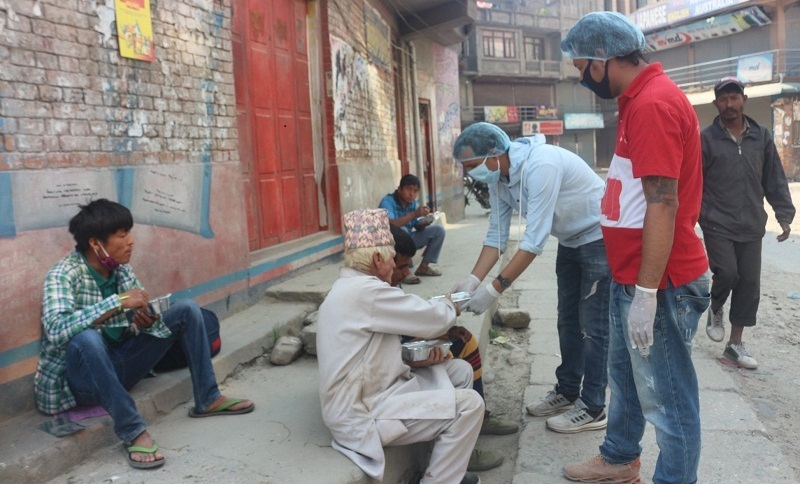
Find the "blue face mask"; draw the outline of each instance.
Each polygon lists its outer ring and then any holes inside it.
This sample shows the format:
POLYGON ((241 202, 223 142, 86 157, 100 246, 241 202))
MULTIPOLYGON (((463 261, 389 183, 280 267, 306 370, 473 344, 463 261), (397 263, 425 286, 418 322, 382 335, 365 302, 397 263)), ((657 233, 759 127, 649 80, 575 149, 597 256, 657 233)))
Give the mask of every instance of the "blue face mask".
POLYGON ((486 163, 488 156, 484 159, 483 163, 468 171, 468 173, 473 179, 489 184, 498 183, 500 179, 500 171, 498 166, 498 170, 493 171, 488 169, 486 163))

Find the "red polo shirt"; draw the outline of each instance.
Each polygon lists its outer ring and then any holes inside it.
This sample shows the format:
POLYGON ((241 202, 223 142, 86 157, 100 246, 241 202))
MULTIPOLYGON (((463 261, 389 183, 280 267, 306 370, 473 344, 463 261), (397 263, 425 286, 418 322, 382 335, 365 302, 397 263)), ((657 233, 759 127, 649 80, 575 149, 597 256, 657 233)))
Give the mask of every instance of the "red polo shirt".
POLYGON ((695 111, 684 94, 664 72, 660 63, 653 63, 642 71, 619 98, 619 122, 615 152, 608 173, 605 192, 601 204, 601 223, 613 279, 619 284, 635 284, 641 264, 642 252, 642 232, 646 206, 641 180, 644 176, 659 176, 677 179, 679 207, 677 211, 672 249, 660 287, 665 289, 667 277, 675 287, 690 282, 702 275, 709 268, 704 248, 694 229, 699 216, 702 193, 702 166, 699 123, 695 111))

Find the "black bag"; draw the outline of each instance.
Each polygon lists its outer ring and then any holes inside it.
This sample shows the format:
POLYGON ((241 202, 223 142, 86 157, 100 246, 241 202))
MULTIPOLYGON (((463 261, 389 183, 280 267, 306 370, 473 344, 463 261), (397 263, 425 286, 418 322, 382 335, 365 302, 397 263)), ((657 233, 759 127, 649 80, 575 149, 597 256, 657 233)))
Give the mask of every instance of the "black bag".
MULTIPOLYGON (((213 312, 205 308, 201 308, 206 331, 208 337, 210 353, 210 357, 217 355, 221 349, 220 325, 217 315, 213 312)), ((163 372, 187 367, 188 363, 185 355, 177 341, 154 367, 155 371, 163 372)))

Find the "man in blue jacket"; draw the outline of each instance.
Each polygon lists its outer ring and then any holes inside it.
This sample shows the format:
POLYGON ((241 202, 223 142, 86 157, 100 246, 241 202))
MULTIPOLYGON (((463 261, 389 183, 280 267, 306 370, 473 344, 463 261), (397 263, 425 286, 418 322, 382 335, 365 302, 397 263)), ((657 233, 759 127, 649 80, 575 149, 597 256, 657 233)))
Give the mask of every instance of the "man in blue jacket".
POLYGON ((699 223, 703 231, 710 267, 713 274, 711 293, 711 309, 708 314, 707 334, 714 341, 721 342, 725 335, 723 307, 730 294, 731 304, 729 314, 731 333, 723 355, 742 368, 757 369, 757 360, 750 355, 742 340, 744 327, 754 327, 760 298, 761 251, 767 217, 764 205, 764 198, 771 206, 783 231, 776 238, 780 243, 788 239, 795 212, 784 171, 770 131, 743 113, 747 97, 744 93, 744 85, 735 77, 724 77, 716 83, 714 105, 720 113, 711 125, 703 130, 701 137, 704 181, 702 204, 699 223))

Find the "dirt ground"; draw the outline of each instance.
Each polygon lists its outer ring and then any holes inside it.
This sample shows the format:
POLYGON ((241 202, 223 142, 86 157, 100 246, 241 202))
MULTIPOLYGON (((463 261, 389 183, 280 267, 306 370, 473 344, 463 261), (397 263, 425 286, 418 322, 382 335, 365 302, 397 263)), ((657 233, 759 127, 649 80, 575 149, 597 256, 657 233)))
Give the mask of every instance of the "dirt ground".
MULTIPOLYGON (((789 240, 779 243, 774 239, 781 230, 767 205, 770 218, 763 244, 761 300, 756 328, 745 329, 744 338, 748 348, 761 365, 754 371, 733 368, 721 357, 725 344, 712 342, 704 332, 705 316, 701 321, 695 342, 696 351, 703 351, 718 357, 721 364, 731 372, 741 394, 746 397, 766 428, 769 439, 780 447, 800 482, 800 440, 796 439, 800 431, 800 217, 795 218, 789 240)), ((525 351, 525 360, 517 360, 510 349, 490 344, 484 357, 495 379, 486 385, 487 408, 504 417, 524 421, 521 412, 523 393, 529 381, 531 358, 525 351)), ((479 473, 484 482, 509 483, 513 480, 518 438, 482 436, 476 448, 490 448, 505 455, 505 462, 496 470, 479 473)), ((508 337, 513 344, 523 349, 527 348, 529 332, 494 328, 500 334, 508 337)), ((800 182, 790 184, 795 207, 800 207, 800 182)))
MULTIPOLYGON (((532 356, 527 352, 529 330, 517 330, 494 327, 491 333, 508 338, 509 342, 505 346, 490 344, 482 356, 484 364, 484 380, 488 379, 484 384, 487 407, 493 415, 519 422, 522 429, 522 404, 524 391, 529 384, 532 356)), ((476 445, 476 449, 487 449, 504 455, 504 463, 499 467, 489 471, 480 472, 479 475, 483 483, 510 483, 514 476, 518 449, 519 433, 506 436, 481 436, 476 445)))
MULTIPOLYGON (((770 215, 762 252, 761 300, 756 327, 745 329, 743 338, 749 351, 759 361, 759 369, 752 371, 729 368, 740 391, 749 401, 767 430, 769 439, 780 446, 800 482, 800 442, 797 438, 800 428, 800 371, 800 299, 789 298, 793 294, 800 298, 800 222, 796 216, 790 237, 786 242, 778 243, 775 239, 780 232, 779 226, 772 216, 771 209, 767 205, 767 211, 770 215)), ((725 343, 714 343, 705 334, 704 329, 699 329, 696 341, 698 351, 706 351, 721 358, 725 343)), ((795 207, 800 207, 800 183, 792 183, 790 186, 795 207)), ((726 304, 726 321, 729 304, 726 304)))

